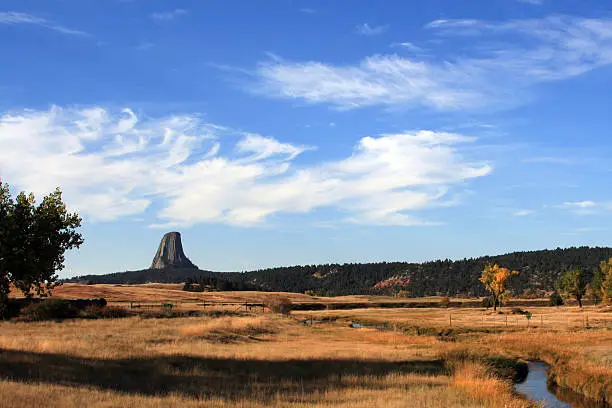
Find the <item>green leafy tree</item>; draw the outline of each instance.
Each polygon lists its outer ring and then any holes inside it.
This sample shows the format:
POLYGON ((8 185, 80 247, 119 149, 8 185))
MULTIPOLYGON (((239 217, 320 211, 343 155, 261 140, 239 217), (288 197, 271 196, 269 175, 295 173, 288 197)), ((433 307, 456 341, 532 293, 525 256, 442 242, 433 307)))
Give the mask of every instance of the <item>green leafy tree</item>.
POLYGON ((574 297, 577 301, 581 309, 582 307, 582 300, 586 292, 586 286, 587 286, 585 274, 583 272, 581 268, 575 268, 564 273, 561 278, 559 285, 561 291, 565 293, 568 297, 574 297))
POLYGON ((0 182, 0 314, 5 310, 11 283, 28 297, 34 294, 42 297, 47 296, 58 283, 56 272, 63 269, 65 260, 64 254, 67 250, 79 247, 83 242, 82 235, 75 230, 81 225, 81 218, 75 213, 68 212, 59 189, 48 195, 37 205, 33 194, 26 195, 23 191, 13 200, 8 185, 0 182))

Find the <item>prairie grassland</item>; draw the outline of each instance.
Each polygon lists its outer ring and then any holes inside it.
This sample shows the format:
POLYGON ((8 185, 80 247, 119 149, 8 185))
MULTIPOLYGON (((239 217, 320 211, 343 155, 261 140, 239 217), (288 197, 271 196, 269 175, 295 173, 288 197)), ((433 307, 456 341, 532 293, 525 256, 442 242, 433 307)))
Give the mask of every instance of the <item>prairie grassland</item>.
POLYGON ((552 377, 559 385, 594 399, 612 400, 612 312, 609 307, 586 306, 581 310, 576 307, 544 307, 528 308, 532 315, 529 320, 523 315, 500 314, 484 309, 362 309, 343 311, 295 312, 302 316, 313 316, 317 319, 334 318, 338 323, 357 322, 374 325, 385 324, 387 328, 406 333, 418 332, 447 341, 437 346, 442 358, 455 359, 459 356, 471 356, 482 357, 498 355, 513 358, 543 360, 553 366, 552 377))
POLYGON ((354 321, 373 325, 380 324, 386 324, 391 327, 404 328, 416 327, 425 328, 448 328, 476 330, 484 328, 488 331, 497 330, 501 331, 508 330, 535 328, 554 330, 571 330, 588 327, 593 328, 612 328, 612 307, 586 306, 581 310, 576 306, 562 307, 523 307, 531 313, 531 320, 520 314, 511 314, 511 308, 503 308, 500 313, 493 312, 492 309, 476 308, 408 308, 383 309, 375 308, 344 310, 295 311, 294 315, 306 318, 312 316, 317 319, 330 318, 347 322, 354 321))
POLYGON ((54 407, 162 406, 259 407, 271 406, 288 407, 499 407, 529 407, 529 403, 513 394, 510 385, 502 380, 483 374, 485 367, 465 369, 460 380, 451 373, 440 358, 440 341, 431 336, 413 336, 370 329, 355 330, 339 324, 325 324, 307 327, 293 319, 267 315, 243 317, 154 319, 133 318, 53 322, 20 323, 0 322, 0 406, 23 407, 47 406, 54 407))
MULTIPOLYGON (((165 284, 157 283, 133 285, 123 284, 103 284, 89 285, 70 283, 66 283, 54 289, 53 296, 57 298, 75 299, 80 298, 104 298, 110 302, 156 302, 167 301, 191 303, 207 301, 212 302, 261 302, 270 296, 284 296, 295 302, 347 302, 366 301, 372 297, 360 296, 346 296, 330 298, 322 297, 314 297, 297 293, 272 293, 252 291, 204 292, 190 292, 182 290, 183 284, 165 284)), ((15 297, 23 296, 18 290, 13 289, 10 296, 15 297)), ((375 297, 389 300, 393 300, 396 298, 384 297, 375 297)))
MULTIPOLYGON (((23 407, 48 406, 53 407, 166 406, 209 407, 470 407, 530 407, 534 405, 513 393, 511 382, 498 376, 500 370, 490 368, 494 359, 538 358, 553 364, 557 381, 587 395, 609 394, 612 371, 612 315, 608 309, 588 306, 580 313, 576 307, 530 307, 531 321, 520 315, 502 315, 478 308, 429 308, 409 309, 375 308, 344 310, 295 311, 290 319, 267 313, 162 319, 137 317, 94 320, 66 320, 62 322, 0 322, 0 406, 23 407), (350 321, 385 326, 385 330, 347 327, 350 321), (313 325, 302 324, 312 316, 313 325), (585 329, 587 315, 589 326, 600 329, 585 329)), ((58 288, 54 296, 62 298, 104 297, 116 304, 172 301, 196 309, 201 302, 262 302, 273 296, 285 296, 296 302, 396 302, 391 298, 356 296, 320 298, 303 295, 254 292, 225 292, 197 293, 183 292, 180 285, 85 285, 67 284, 58 288)), ((440 298, 428 298, 417 301, 436 303, 440 298)))

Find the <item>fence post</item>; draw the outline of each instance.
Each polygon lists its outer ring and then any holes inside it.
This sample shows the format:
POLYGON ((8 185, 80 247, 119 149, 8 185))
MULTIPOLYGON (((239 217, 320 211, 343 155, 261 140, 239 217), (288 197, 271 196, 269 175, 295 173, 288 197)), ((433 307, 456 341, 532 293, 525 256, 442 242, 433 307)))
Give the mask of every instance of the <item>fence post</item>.
POLYGON ((508 318, 506 314, 505 319, 505 325, 507 328, 508 324, 508 318))
POLYGON ((449 320, 450 328, 452 328, 452 314, 449 313, 449 320))

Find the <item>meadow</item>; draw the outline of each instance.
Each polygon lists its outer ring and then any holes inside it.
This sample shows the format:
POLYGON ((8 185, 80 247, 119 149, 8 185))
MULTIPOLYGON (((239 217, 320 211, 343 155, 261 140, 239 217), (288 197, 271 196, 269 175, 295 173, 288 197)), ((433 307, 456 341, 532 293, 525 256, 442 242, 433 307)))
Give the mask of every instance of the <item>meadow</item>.
MULTIPOLYGON (((355 309, 296 310, 288 317, 258 309, 248 311, 234 307, 237 302, 265 302, 274 297, 288 296, 294 303, 320 301, 305 295, 252 292, 187 293, 177 285, 64 285, 55 291, 58 298, 106 297, 112 305, 128 306, 129 302, 175 302, 176 309, 190 309, 203 312, 194 317, 150 318, 143 316, 97 320, 79 319, 37 322, 0 322, 0 406, 21 407, 135 407, 139 406, 236 407, 533 407, 538 406, 513 391, 512 378, 519 375, 520 359, 542 359, 553 366, 552 375, 559 384, 595 398, 612 394, 612 312, 606 307, 586 306, 582 312, 576 306, 553 307, 529 306, 531 320, 504 307, 502 315, 483 308, 439 308, 437 298, 419 299, 419 308, 370 307, 355 309), (227 303, 216 307, 219 313, 204 313, 213 309, 212 302, 227 303)), ((395 298, 350 297, 321 298, 320 302, 332 304, 358 302, 397 302, 395 298)))

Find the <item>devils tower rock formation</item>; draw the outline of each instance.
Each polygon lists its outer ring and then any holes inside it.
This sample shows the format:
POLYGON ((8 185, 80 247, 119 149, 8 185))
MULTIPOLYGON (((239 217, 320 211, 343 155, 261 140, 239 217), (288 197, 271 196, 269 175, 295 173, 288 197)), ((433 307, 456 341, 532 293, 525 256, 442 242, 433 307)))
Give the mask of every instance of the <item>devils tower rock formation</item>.
POLYGON ((152 262, 151 269, 180 268, 192 268, 197 269, 197 266, 192 263, 184 253, 182 247, 181 236, 179 232, 168 232, 163 237, 161 241, 157 252, 152 262))

